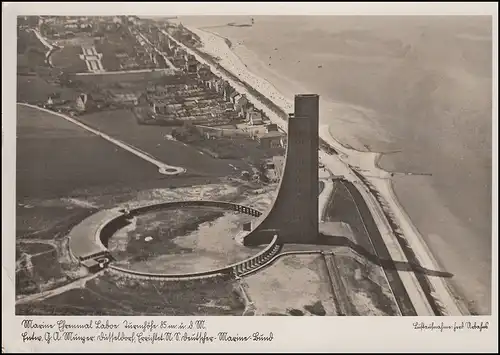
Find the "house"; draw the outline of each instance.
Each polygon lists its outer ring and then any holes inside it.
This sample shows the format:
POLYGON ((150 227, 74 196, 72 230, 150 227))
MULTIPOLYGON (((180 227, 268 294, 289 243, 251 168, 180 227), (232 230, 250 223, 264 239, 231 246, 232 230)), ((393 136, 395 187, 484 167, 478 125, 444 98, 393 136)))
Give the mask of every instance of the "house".
POLYGON ((224 91, 225 85, 226 82, 222 79, 215 77, 210 80, 210 86, 212 90, 221 95, 224 95, 224 91))
POLYGON ((137 95, 133 93, 114 93, 112 97, 112 102, 127 106, 134 106, 138 105, 138 100, 139 102, 137 95))
POLYGON ((272 161, 272 162, 274 166, 275 174, 279 180, 283 175, 283 171, 285 163, 285 157, 283 156, 273 156, 272 161))
POLYGON ((216 80, 215 82, 214 78, 209 79, 211 80, 206 81, 206 88, 210 90, 215 91, 215 86, 216 80))
POLYGON ((185 54, 184 58, 185 62, 185 70, 189 73, 197 73, 198 67, 198 62, 195 57, 194 55, 189 54, 185 54))
POLYGON ((231 87, 231 92, 229 94, 229 100, 227 100, 233 104, 233 108, 236 103, 237 98, 240 94, 231 87))
POLYGON ((226 82, 224 82, 223 89, 223 96, 225 101, 232 103, 231 96, 233 94, 235 94, 235 90, 226 82))
POLYGON ((76 111, 81 112, 90 111, 96 109, 100 109, 108 105, 107 99, 106 95, 100 93, 96 93, 92 94, 81 93, 76 97, 75 102, 75 107, 76 111))
POLYGON ((224 91, 224 80, 220 79, 216 79, 215 84, 215 91, 219 94, 223 95, 224 91))
POLYGON ((152 110, 155 114, 174 116, 177 116, 178 109, 177 105, 171 104, 169 102, 161 100, 152 100, 150 105, 152 110))
POLYGON ((130 16, 129 15, 128 20, 131 24, 136 25, 139 23, 139 18, 136 16, 130 16))
POLYGON ((281 177, 283 172, 283 168, 285 160, 285 156, 273 156, 272 158, 267 160, 264 166, 265 174, 269 181, 274 183, 279 181, 281 177))
POLYGON ((244 116, 244 110, 249 103, 248 99, 247 99, 246 95, 242 94, 238 94, 234 99, 234 109, 236 112, 242 116, 244 116))
POLYGON ((209 66, 205 64, 201 64, 198 68, 197 73, 199 78, 204 81, 209 81, 212 75, 210 74, 212 74, 209 66))
POLYGON ((258 125, 263 124, 263 121, 261 113, 252 109, 252 110, 249 111, 248 110, 246 119, 248 120, 248 124, 252 126, 254 125, 258 125))
POLYGON ((279 131, 277 124, 271 123, 272 124, 267 124, 266 127, 266 131, 268 132, 272 132, 279 131))
POLYGON ((283 138, 285 134, 281 132, 263 132, 265 133, 260 133, 256 135, 256 139, 259 143, 261 147, 268 148, 276 148, 283 147, 283 138))
POLYGON ((81 93, 83 94, 78 95, 75 101, 75 107, 78 112, 82 112, 86 111, 88 104, 90 104, 91 98, 85 93, 81 93))

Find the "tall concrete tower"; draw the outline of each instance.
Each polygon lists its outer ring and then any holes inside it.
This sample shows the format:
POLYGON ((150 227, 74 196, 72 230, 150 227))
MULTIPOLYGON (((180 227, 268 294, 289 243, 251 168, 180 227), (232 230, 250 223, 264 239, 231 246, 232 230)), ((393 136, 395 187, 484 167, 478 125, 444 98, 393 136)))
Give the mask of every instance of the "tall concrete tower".
POLYGON ((319 96, 315 94, 301 94, 295 96, 295 113, 288 118, 288 144, 285 165, 277 196, 273 206, 260 225, 244 239, 244 245, 257 245, 269 242, 274 234, 278 234, 281 243, 313 243, 317 238, 319 230, 318 204, 319 184, 318 168, 319 116, 319 96))

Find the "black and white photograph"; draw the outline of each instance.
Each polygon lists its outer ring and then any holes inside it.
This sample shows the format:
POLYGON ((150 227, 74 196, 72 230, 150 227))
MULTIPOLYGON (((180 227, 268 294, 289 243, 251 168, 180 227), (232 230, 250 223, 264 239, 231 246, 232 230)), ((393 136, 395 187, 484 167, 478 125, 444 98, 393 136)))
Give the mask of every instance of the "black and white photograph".
POLYGON ((493 15, 261 15, 257 13, 209 15, 168 13, 168 7, 150 15, 122 13, 117 5, 115 14, 17 15, 16 82, 2 87, 15 94, 15 181, 11 188, 15 194, 15 226, 9 254, 15 253, 15 316, 113 316, 197 316, 358 316, 412 317, 491 316, 493 312, 493 238, 498 236, 492 198, 493 134, 493 15))

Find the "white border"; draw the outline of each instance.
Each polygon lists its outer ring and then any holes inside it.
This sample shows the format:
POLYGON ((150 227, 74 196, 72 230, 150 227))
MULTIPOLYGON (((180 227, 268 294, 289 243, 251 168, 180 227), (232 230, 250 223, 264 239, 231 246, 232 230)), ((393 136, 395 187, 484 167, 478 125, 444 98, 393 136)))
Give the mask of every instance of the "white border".
MULTIPOLYGON (((292 351, 296 352, 411 351, 429 352, 434 351, 466 351, 477 352, 498 350, 497 325, 498 300, 497 287, 497 243, 498 232, 497 221, 493 219, 493 284, 492 310, 494 315, 490 317, 449 318, 357 317, 247 317, 205 317, 212 331, 236 331, 241 334, 250 331, 273 332, 276 339, 273 343, 229 343, 225 346, 193 343, 158 343, 153 346, 122 343, 88 343, 84 346, 78 343, 61 343, 51 346, 43 346, 20 342, 20 317, 14 317, 14 298, 15 287, 13 267, 15 263, 12 242, 15 235, 15 138, 16 92, 12 89, 16 82, 16 16, 41 14, 62 15, 116 15, 117 3, 3 3, 2 22, 2 214, 2 344, 7 352, 65 351, 80 352, 87 351, 138 352, 168 351, 223 352, 292 351), (489 330, 485 332, 420 332, 413 330, 412 323, 417 321, 454 323, 465 319, 475 321, 489 321, 489 330)), ((498 104, 496 99, 498 94, 498 44, 498 3, 364 3, 317 3, 313 2, 291 3, 178 3, 120 2, 119 6, 120 14, 147 16, 162 14, 166 16, 199 15, 368 15, 493 15, 493 118, 493 162, 492 167, 493 181, 492 192, 493 216, 497 215, 498 206, 497 193, 498 104)), ((65 317, 69 319, 83 321, 90 317, 65 317)), ((114 322, 125 317, 110 317, 114 322)))

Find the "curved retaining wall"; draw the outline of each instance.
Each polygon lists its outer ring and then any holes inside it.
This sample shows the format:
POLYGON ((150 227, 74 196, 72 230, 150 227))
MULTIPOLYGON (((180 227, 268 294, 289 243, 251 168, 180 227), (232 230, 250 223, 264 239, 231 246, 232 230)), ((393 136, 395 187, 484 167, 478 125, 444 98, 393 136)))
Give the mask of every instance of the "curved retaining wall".
POLYGON ((132 278, 151 280, 169 280, 173 281, 178 280, 182 280, 199 279, 215 277, 239 277, 261 268, 271 261, 279 252, 282 246, 276 242, 278 242, 278 237, 276 234, 269 245, 259 253, 245 260, 217 269, 200 272, 177 274, 148 273, 131 270, 112 265, 108 265, 111 270, 132 278))
POLYGON ((223 208, 227 210, 232 210, 238 212, 243 213, 257 217, 261 216, 262 212, 253 208, 229 202, 218 201, 202 200, 189 200, 187 201, 179 201, 160 203, 147 205, 139 207, 133 209, 129 212, 131 216, 139 215, 145 213, 163 209, 167 208, 200 206, 201 207, 214 207, 223 208))
MULTIPOLYGON (((278 236, 274 234, 274 237, 266 248, 256 255, 249 258, 243 261, 218 269, 195 273, 175 274, 167 274, 147 273, 139 272, 112 265, 108 265, 110 270, 135 278, 147 279, 176 280, 198 279, 202 278, 219 277, 238 277, 264 265, 270 261, 279 251, 281 247, 278 243, 278 236)), ((100 225, 93 237, 95 242, 100 243, 105 250, 109 239, 118 229, 124 226, 130 216, 135 216, 149 212, 162 210, 168 208, 174 208, 198 206, 203 207, 215 207, 247 214, 256 217, 260 217, 263 213, 257 209, 229 202, 204 200, 191 200, 189 201, 177 201, 151 204, 138 207, 130 210, 128 216, 124 213, 120 213, 108 219, 100 225)))
MULTIPOLYGON (((92 235, 88 235, 89 243, 100 244, 102 252, 107 250, 106 246, 109 239, 116 231, 125 225, 128 218, 130 216, 135 216, 152 211, 161 210, 167 208, 171 208, 191 206, 212 207, 216 207, 243 213, 257 217, 261 216, 262 212, 253 208, 229 202, 202 200, 194 200, 190 201, 177 201, 146 205, 135 208, 129 211, 129 216, 128 216, 126 215, 117 208, 110 210, 114 213, 110 217, 103 221, 97 229, 92 235)), ((70 253, 77 259, 78 253, 70 249, 70 253)))

